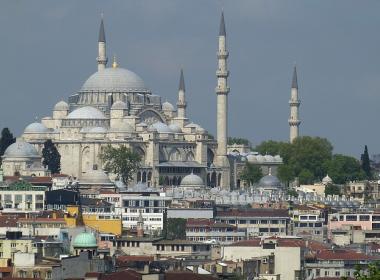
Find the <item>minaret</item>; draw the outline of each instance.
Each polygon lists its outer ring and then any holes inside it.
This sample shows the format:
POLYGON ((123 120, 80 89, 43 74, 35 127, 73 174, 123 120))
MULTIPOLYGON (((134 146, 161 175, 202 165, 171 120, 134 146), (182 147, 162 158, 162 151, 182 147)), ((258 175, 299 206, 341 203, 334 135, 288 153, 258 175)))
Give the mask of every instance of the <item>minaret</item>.
POLYGON ((186 108, 187 104, 185 98, 185 86, 183 70, 181 69, 180 75, 179 88, 178 94, 177 111, 178 112, 177 115, 178 118, 185 119, 186 117, 186 108))
POLYGON ((106 66, 107 62, 106 49, 106 43, 104 27, 103 18, 102 16, 99 32, 98 45, 98 55, 97 59, 98 67, 98 71, 104 70, 106 66))
POLYGON ((288 121, 289 122, 290 130, 290 143, 292 143, 299 135, 299 126, 301 122, 299 118, 298 110, 301 102, 300 101, 298 97, 298 90, 297 73, 296 66, 294 66, 294 69, 292 82, 291 93, 291 97, 289 101, 290 109, 290 117, 288 121))
POLYGON ((222 187, 229 187, 229 175, 228 171, 229 165, 227 155, 227 133, 228 129, 227 122, 228 98, 229 88, 227 84, 227 78, 229 74, 227 67, 227 59, 229 54, 226 47, 226 33, 224 17, 224 13, 222 11, 219 31, 218 48, 217 56, 218 62, 218 68, 216 72, 217 80, 216 95, 217 93, 217 141, 218 145, 217 150, 217 165, 224 170, 222 178, 222 187))

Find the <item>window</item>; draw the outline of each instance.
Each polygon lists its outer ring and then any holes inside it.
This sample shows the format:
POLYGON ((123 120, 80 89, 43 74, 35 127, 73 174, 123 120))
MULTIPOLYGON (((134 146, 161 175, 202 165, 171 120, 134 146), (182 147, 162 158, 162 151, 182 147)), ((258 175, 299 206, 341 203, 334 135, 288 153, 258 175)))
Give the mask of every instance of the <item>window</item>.
POLYGON ((16 243, 11 243, 11 248, 15 248, 16 247, 16 243))
POLYGON ((346 221, 357 221, 357 215, 346 215, 346 221))
POLYGON ((360 215, 359 219, 361 220, 359 221, 369 221, 370 220, 370 216, 368 215, 360 215))
POLYGON ((335 271, 335 276, 339 276, 338 277, 340 276, 340 271, 335 271))
POLYGON ((40 278, 40 272, 38 271, 34 271, 33 274, 33 278, 40 278))
POLYGON ((46 279, 52 279, 52 272, 51 271, 47 271, 46 274, 46 279))

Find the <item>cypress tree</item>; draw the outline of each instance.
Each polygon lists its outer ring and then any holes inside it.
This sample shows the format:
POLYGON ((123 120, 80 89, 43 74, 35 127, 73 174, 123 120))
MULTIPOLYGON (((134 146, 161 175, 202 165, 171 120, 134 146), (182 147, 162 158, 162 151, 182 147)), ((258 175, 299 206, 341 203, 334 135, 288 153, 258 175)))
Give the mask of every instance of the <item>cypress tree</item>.
POLYGON ((52 141, 53 140, 49 139, 45 141, 43 151, 42 149, 43 164, 46 168, 46 165, 52 174, 56 174, 60 172, 60 159, 61 157, 56 147, 52 141))
POLYGON ((3 156, 5 151, 11 144, 15 143, 16 139, 15 138, 8 128, 3 128, 1 133, 0 144, 0 163, 1 161, 1 156, 3 156))
POLYGON ((367 179, 371 179, 372 178, 370 162, 369 157, 367 145, 365 145, 364 153, 361 156, 361 166, 366 175, 367 179))

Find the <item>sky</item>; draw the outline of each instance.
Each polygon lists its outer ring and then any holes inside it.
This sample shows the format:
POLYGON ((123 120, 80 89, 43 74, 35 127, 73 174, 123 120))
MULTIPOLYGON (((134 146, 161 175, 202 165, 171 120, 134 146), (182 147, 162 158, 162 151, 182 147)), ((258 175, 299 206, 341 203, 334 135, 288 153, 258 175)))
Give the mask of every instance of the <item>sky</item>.
POLYGON ((380 0, 334 0, 305 1, 301 0, 191 0, 110 0, 106 1, 84 0, 53 1, 49 0, 0 0, 0 128, 7 127, 18 137, 28 124, 50 114, 54 104, 76 92, 90 75, 96 71, 97 39, 101 12, 104 16, 109 62, 115 54, 120 66, 136 72, 151 90, 165 101, 176 104, 180 67, 184 69, 189 118, 215 135, 216 131, 216 51, 221 9, 225 14, 228 50, 231 54, 228 60, 230 92, 228 108, 229 136, 247 138, 255 145, 265 140, 289 141, 288 125, 290 89, 293 64, 297 63, 301 117, 300 135, 325 137, 334 145, 334 152, 359 157, 367 143, 370 154, 380 153, 379 105, 380 101, 380 16, 380 0))

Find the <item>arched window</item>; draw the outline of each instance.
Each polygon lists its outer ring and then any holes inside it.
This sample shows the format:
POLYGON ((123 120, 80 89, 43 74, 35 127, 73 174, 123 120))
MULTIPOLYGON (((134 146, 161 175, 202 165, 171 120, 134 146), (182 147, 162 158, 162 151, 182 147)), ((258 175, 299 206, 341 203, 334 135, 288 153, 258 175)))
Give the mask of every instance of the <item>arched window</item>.
POLYGON ((178 149, 174 149, 170 154, 169 159, 171 161, 181 161, 182 159, 180 151, 178 149))
POLYGON ((191 151, 187 153, 186 156, 186 161, 194 161, 195 159, 193 152, 192 153, 191 151))

